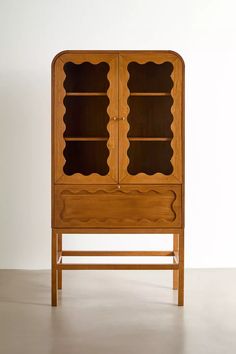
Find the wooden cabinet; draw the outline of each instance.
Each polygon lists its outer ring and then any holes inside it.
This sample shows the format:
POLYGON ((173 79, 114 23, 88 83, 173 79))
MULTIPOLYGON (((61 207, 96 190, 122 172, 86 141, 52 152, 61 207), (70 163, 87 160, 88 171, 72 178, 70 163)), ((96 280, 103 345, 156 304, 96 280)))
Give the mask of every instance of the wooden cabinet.
MULTIPOLYGON (((176 53, 171 51, 66 51, 58 54, 54 59, 52 65, 52 246, 52 304, 57 305, 57 289, 62 287, 62 269, 101 269, 101 265, 89 264, 85 265, 77 264, 69 265, 62 262, 63 256, 68 255, 82 256, 88 253, 80 251, 62 251, 62 233, 160 233, 173 234, 173 249, 167 254, 173 256, 173 264, 138 265, 122 265, 124 269, 161 269, 173 269, 173 287, 179 290, 178 304, 183 305, 183 280, 184 196, 183 151, 184 66, 182 58, 176 53)), ((119 264, 103 265, 103 269, 121 269, 119 264)), ((157 255, 167 255, 162 251, 157 251, 157 255)), ((95 251, 88 255, 100 255, 95 251)), ((121 252, 125 256, 131 253, 121 252)), ((134 251, 132 255, 140 255, 134 251)))

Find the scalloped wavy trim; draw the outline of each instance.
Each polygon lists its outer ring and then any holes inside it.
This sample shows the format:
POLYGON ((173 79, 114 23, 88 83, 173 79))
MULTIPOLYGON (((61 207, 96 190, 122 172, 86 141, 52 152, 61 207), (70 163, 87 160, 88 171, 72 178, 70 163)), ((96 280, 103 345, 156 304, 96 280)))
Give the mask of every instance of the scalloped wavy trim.
MULTIPOLYGON (((128 150, 130 146, 130 143, 128 137, 128 133, 130 129, 130 125, 128 121, 128 117, 130 112, 130 108, 128 104, 128 99, 130 95, 130 91, 128 87, 128 82, 130 78, 130 75, 128 69, 128 65, 127 63, 126 78, 127 78, 125 87, 126 95, 127 108, 128 108, 125 122, 126 126, 126 133, 125 138, 124 140, 127 153, 126 152, 125 159, 125 165, 124 169, 128 172, 128 166, 130 162, 130 160, 128 156, 128 150)), ((174 70, 174 66, 170 76, 173 83, 172 89, 171 89, 170 93, 173 100, 171 107, 171 113, 173 118, 170 127, 173 134, 173 136, 171 140, 171 145, 170 143, 173 153, 170 162, 172 166, 173 170, 171 174, 167 176, 169 176, 173 175, 174 171, 174 163, 173 165, 174 157, 174 148, 173 146, 174 142, 174 138, 175 138, 173 129, 174 119, 173 108, 174 104, 174 100, 173 91, 175 88, 175 81, 173 80, 174 70)), ((173 67, 173 63, 170 62, 165 60, 157 61, 145 59, 141 59, 139 60, 133 60, 131 61, 141 65, 142 65, 146 64, 150 62, 157 64, 162 64, 166 62, 168 62, 172 64, 173 67)), ((166 175, 160 172, 150 174, 144 172, 141 172, 134 175, 129 175, 132 176, 138 177, 145 176, 153 176, 155 177, 166 175)))
MULTIPOLYGON (((89 176, 100 176, 98 177, 104 176, 108 176, 110 172, 111 168, 111 152, 109 148, 110 141, 111 137, 111 133, 110 128, 109 126, 111 121, 110 108, 110 101, 111 103, 110 96, 111 84, 110 75, 110 66, 108 62, 105 62, 109 67, 109 68, 108 72, 106 76, 109 83, 109 85, 107 91, 107 96, 109 100, 109 103, 107 107, 107 111, 109 118, 110 118, 106 128, 109 134, 109 137, 106 144, 109 152, 109 154, 107 158, 107 164, 109 169, 107 174, 103 175, 96 173, 83 174, 78 172, 73 173, 72 175, 89 176)), ((64 83, 66 78, 66 75, 64 69, 65 63, 63 67, 63 88, 64 94, 62 102, 64 113, 63 111, 63 115, 62 119, 65 126, 65 129, 63 133, 63 135, 66 129, 66 125, 64 119, 64 117, 66 112, 66 108, 64 104, 64 99, 66 96, 66 91, 64 87, 64 83)), ((70 62, 77 65, 80 65, 84 63, 89 63, 95 65, 99 65, 99 64, 104 62, 105 61, 100 60, 92 59, 90 61, 86 60, 82 61, 78 64, 71 61, 70 62)), ((66 146, 66 141, 63 139, 64 144, 63 149, 63 158, 64 162, 63 167, 64 168, 66 161, 64 154, 64 153, 66 146)))
POLYGON ((140 219, 134 218, 122 218, 118 219, 112 218, 105 218, 101 219, 93 218, 84 219, 70 218, 64 218, 63 221, 65 221, 69 222, 75 220, 79 226, 79 224, 95 223, 99 225, 104 226, 104 223, 107 222, 111 221, 118 224, 127 222, 126 223, 130 222, 131 223, 135 222, 136 225, 142 224, 142 226, 145 226, 145 224, 162 223, 160 222, 166 223, 173 222, 176 218, 176 216, 173 216, 173 218, 166 219, 164 218, 150 219, 144 218, 140 219))
POLYGON ((81 190, 78 192, 74 192, 67 190, 63 191, 61 194, 62 196, 75 195, 94 194, 139 194, 143 195, 150 194, 160 194, 158 195, 165 194, 166 194, 166 192, 176 193, 175 192, 171 190, 163 191, 165 192, 156 191, 152 189, 150 189, 146 191, 136 189, 132 190, 124 190, 115 188, 114 190, 110 190, 108 191, 105 189, 100 188, 96 190, 81 190))
MULTIPOLYGON (((176 218, 176 214, 174 208, 174 204, 177 197, 176 193, 172 190, 166 190, 162 192, 153 190, 149 188, 149 190, 145 191, 141 191, 137 189, 131 190, 117 190, 107 191, 101 187, 100 189, 92 190, 82 190, 78 192, 73 192, 69 190, 64 190, 61 194, 63 202, 63 207, 60 214, 61 219, 65 221, 71 221, 76 220, 77 223, 86 223, 90 222, 103 223, 108 221, 119 222, 127 222, 144 223, 148 223, 169 222, 173 222, 176 218), (173 199, 170 205, 170 209, 173 216, 169 218, 160 217, 153 219, 141 218, 143 219, 133 217, 131 218, 104 218, 100 219, 94 218, 80 218, 80 219, 73 217, 62 217, 65 210, 65 201, 66 197, 70 196, 74 197, 83 195, 94 194, 104 194, 108 195, 121 194, 126 194, 135 195, 139 194, 143 196, 145 195, 156 194, 163 195, 161 194, 171 193, 173 199)), ((148 185, 147 188, 148 190, 148 185)))

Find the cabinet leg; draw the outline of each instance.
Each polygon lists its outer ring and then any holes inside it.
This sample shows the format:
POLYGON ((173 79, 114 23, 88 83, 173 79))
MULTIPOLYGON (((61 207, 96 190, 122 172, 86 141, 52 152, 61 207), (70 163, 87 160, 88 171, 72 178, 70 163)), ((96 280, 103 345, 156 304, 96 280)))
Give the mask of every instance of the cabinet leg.
POLYGON ((181 230, 181 231, 178 236, 179 236, 179 241, 178 239, 179 247, 179 267, 178 274, 179 272, 178 287, 178 304, 179 306, 183 306, 184 304, 184 230, 181 230))
MULTIPOLYGON (((178 289, 178 275, 179 271, 177 270, 173 270, 173 289, 178 289)), ((178 234, 174 234, 173 237, 173 251, 178 251, 178 234)), ((174 258, 174 263, 176 263, 175 259, 174 258)))
MULTIPOLYGON (((62 251, 62 234, 58 234, 58 253, 60 254, 62 251)), ((58 289, 62 289, 62 270, 58 270, 58 289)), ((62 263, 62 260, 59 262, 62 263)))
POLYGON ((55 231, 56 230, 52 230, 52 235, 51 252, 51 259, 52 263, 51 268, 51 305, 53 306, 57 306, 57 235, 55 231))

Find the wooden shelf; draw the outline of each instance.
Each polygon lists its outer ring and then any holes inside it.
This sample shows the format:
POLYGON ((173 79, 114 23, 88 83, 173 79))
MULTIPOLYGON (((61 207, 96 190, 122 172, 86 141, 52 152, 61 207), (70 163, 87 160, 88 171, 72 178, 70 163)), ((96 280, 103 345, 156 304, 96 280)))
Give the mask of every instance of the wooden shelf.
MULTIPOLYGON (((66 96, 107 96, 107 93, 105 92, 66 92, 66 96)), ((163 92, 132 92, 131 91, 130 96, 171 96, 171 93, 163 92)))
POLYGON ((130 96, 171 96, 171 93, 163 92, 132 92, 131 91, 130 96))
POLYGON ((64 140, 67 141, 106 141, 108 140, 108 136, 107 138, 105 137, 64 137, 64 140))
MULTIPOLYGON (((64 137, 64 140, 67 141, 107 141, 108 139, 108 137, 64 137)), ((159 137, 129 137, 127 138, 131 141, 171 141, 172 139, 173 138, 159 137)))
POLYGON ((66 92, 66 96, 107 96, 107 93, 105 92, 66 92))
POLYGON ((172 139, 173 138, 159 137, 129 137, 127 138, 131 141, 171 141, 172 139))

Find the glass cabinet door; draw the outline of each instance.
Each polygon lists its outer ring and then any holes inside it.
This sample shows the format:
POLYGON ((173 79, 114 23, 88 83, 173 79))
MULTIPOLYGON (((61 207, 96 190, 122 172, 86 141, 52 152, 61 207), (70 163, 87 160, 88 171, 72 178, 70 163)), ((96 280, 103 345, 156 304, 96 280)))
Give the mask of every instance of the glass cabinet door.
POLYGON ((54 174, 56 183, 110 183, 118 183, 118 125, 116 121, 118 117, 118 56, 115 54, 100 53, 96 54, 82 53, 64 52, 55 59, 53 65, 54 72, 52 86, 53 84, 53 99, 54 103, 53 122, 54 127, 53 148, 55 152, 55 157, 54 174))
POLYGON ((182 155, 181 136, 182 132, 183 78, 183 63, 181 58, 176 54, 172 52, 148 52, 144 53, 123 53, 119 55, 119 113, 120 117, 119 122, 119 179, 120 183, 178 183, 182 182, 182 155))

